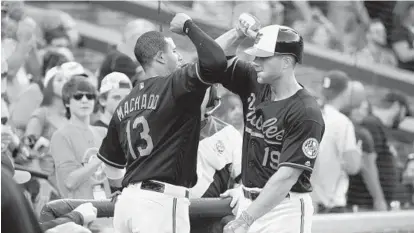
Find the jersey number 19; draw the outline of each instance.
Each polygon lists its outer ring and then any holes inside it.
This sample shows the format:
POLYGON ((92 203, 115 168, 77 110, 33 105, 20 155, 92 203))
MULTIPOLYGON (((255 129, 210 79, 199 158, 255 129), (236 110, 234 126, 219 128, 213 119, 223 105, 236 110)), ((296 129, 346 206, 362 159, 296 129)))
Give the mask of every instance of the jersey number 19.
POLYGON ((142 129, 139 133, 139 137, 137 140, 142 139, 140 140, 144 140, 146 145, 142 145, 142 144, 135 148, 133 147, 131 139, 131 121, 129 120, 126 128, 128 144, 129 150, 133 159, 137 159, 137 154, 135 153, 136 149, 139 154, 139 156, 146 156, 150 154, 153 148, 153 143, 152 139, 150 135, 150 131, 148 123, 144 116, 140 116, 136 118, 135 119, 132 124, 132 130, 137 130, 138 125, 142 125, 142 129))

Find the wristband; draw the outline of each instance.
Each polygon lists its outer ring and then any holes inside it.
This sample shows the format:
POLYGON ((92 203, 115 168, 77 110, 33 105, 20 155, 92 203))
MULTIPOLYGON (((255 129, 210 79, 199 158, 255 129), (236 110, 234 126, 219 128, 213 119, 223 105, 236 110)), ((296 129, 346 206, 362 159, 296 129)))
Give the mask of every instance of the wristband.
POLYGON ((254 220, 254 218, 245 211, 244 210, 241 214, 240 218, 249 226, 251 226, 253 224, 254 220))
POLYGON ((193 23, 191 19, 189 19, 185 21, 183 28, 183 32, 187 35, 188 35, 189 29, 189 28, 193 23))

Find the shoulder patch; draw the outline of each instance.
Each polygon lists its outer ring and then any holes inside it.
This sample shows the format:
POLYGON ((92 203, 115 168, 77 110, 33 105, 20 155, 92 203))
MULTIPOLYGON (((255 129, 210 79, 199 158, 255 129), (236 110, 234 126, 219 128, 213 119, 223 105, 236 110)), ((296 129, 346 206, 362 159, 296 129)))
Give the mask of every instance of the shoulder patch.
POLYGON ((314 138, 309 138, 303 143, 302 148, 302 150, 306 157, 312 159, 316 158, 319 152, 319 142, 314 138))

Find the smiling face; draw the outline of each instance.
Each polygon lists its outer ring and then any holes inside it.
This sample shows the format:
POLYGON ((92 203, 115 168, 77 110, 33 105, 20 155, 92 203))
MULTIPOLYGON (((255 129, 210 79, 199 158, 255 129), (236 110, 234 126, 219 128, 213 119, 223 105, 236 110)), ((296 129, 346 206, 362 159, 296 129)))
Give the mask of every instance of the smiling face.
POLYGON ((256 57, 253 64, 257 73, 258 79, 257 78, 258 83, 263 84, 271 84, 281 78, 285 72, 293 66, 295 61, 294 61, 293 57, 286 55, 275 55, 275 56, 263 58, 261 57, 256 57))
POLYGON ((172 39, 170 38, 166 38, 167 44, 166 48, 163 53, 165 58, 165 63, 167 67, 167 69, 171 72, 173 72, 182 65, 183 61, 181 54, 177 51, 176 47, 172 39))

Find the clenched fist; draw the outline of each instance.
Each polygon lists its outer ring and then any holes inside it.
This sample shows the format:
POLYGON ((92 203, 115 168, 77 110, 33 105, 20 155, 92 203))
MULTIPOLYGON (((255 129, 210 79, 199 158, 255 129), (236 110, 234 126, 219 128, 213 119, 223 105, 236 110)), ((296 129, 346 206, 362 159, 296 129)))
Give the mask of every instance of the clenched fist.
POLYGON ((258 19, 254 16, 246 13, 242 13, 239 17, 238 21, 236 25, 236 29, 240 37, 241 36, 246 36, 251 38, 255 38, 257 33, 261 27, 261 25, 258 19))
POLYGON ((175 15, 175 16, 172 20, 170 24, 170 30, 175 33, 182 35, 185 35, 184 29, 184 25, 187 20, 191 20, 191 18, 187 15, 183 13, 179 13, 175 15))
POLYGON ((74 210, 82 215, 84 220, 84 225, 86 225, 95 220, 96 220, 97 216, 97 211, 96 207, 93 206, 92 203, 85 203, 80 205, 76 208, 74 210))

